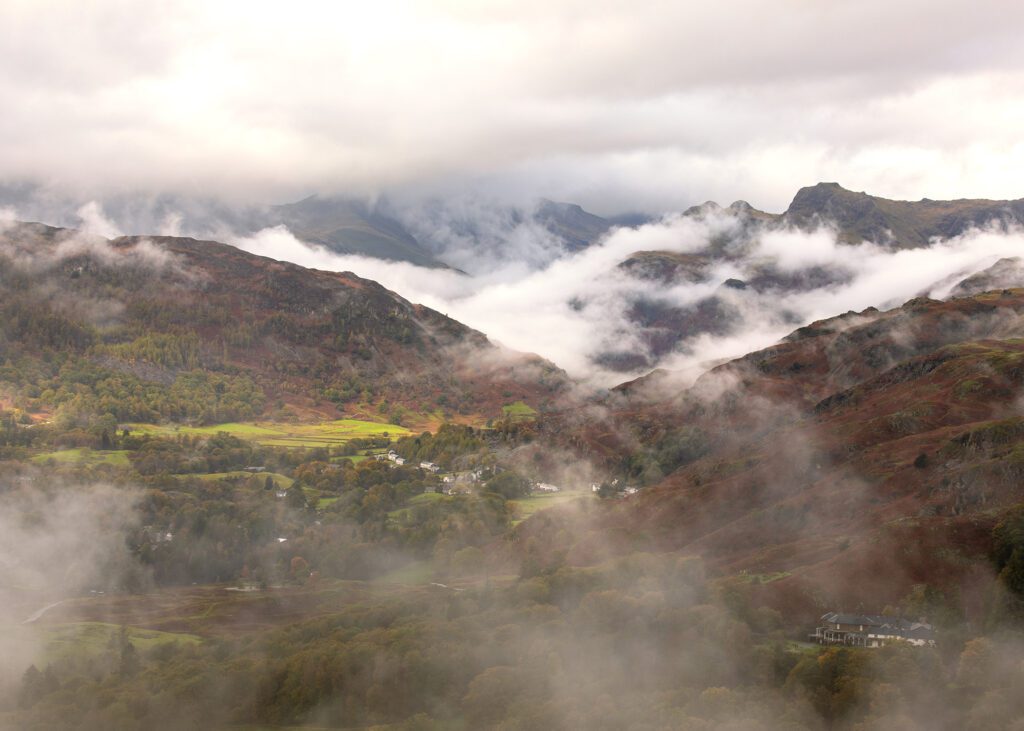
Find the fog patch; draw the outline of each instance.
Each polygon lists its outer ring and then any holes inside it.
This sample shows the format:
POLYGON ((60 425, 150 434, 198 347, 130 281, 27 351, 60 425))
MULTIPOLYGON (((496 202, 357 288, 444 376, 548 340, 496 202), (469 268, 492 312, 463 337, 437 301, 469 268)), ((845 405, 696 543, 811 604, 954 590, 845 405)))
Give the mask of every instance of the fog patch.
POLYGON ((122 231, 104 214, 102 207, 97 201, 91 201, 81 206, 77 211, 77 215, 81 221, 79 228, 83 233, 108 239, 115 238, 122 235, 122 231))
POLYGON ((145 572, 132 556, 127 541, 130 533, 139 526, 136 504, 140 494, 134 490, 103 484, 62 486, 23 474, 5 480, 0 498, 0 627, 0 692, 6 692, 32 662, 39 662, 41 649, 35 627, 58 602, 98 591, 121 591, 128 587, 143 588, 148 584, 145 572))
POLYGON ((589 384, 608 387, 659 367, 680 371, 689 382, 718 363, 770 345, 801 326, 851 310, 895 307, 916 296, 947 298, 959 282, 1002 258, 1024 252, 1024 234, 1018 229, 983 228, 924 248, 896 250, 871 242, 840 244, 835 230, 825 224, 811 232, 790 228, 749 230, 749 220, 728 210, 705 207, 699 216, 673 215, 640 227, 614 229, 595 244, 575 253, 565 252, 546 261, 535 252, 548 251, 547 232, 536 233, 536 240, 502 239, 507 246, 499 255, 485 244, 468 274, 338 254, 300 242, 282 225, 233 241, 247 251, 321 269, 348 271, 379 282, 408 299, 447 314, 514 350, 540 354, 589 384), (659 281, 645 278, 619 265, 640 251, 699 256, 704 263, 698 281, 659 281), (693 310, 708 301, 725 309, 728 321, 707 326, 693 310), (637 367, 618 367, 608 359, 616 354, 638 355, 637 367), (650 343, 661 335, 678 340, 665 353, 655 350, 650 343), (667 325, 641 320, 646 307, 668 318, 667 325), (696 317, 693 333, 680 318, 696 317), (808 273, 825 273, 817 281, 808 273))

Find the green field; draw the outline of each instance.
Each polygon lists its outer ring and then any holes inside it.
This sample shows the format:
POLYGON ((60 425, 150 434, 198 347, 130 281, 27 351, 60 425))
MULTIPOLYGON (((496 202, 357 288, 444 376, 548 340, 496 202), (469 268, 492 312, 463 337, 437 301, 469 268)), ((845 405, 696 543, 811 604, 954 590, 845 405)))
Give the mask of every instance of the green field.
POLYGON ((102 464, 117 466, 129 466, 129 461, 125 450, 94 450, 87 448, 75 448, 42 453, 31 458, 33 462, 45 464, 51 460, 59 464, 65 464, 86 465, 90 466, 102 464))
POLYGON ((519 401, 514 403, 505 405, 502 408, 505 417, 513 421, 526 421, 533 420, 536 416, 537 412, 531 407, 523 401, 519 401))
POLYGON ((434 573, 433 563, 429 561, 415 561, 400 568, 373 579, 371 583, 386 583, 414 585, 428 583, 432 580, 434 573))
MULTIPOLYGON (((43 630, 46 656, 51 659, 80 657, 84 655, 94 655, 109 651, 120 630, 120 625, 98 622, 79 622, 48 627, 43 630)), ((196 644, 203 641, 197 635, 182 633, 173 633, 135 627, 127 627, 127 635, 132 644, 140 651, 150 650, 157 646, 174 642, 184 645, 196 644)))
POLYGON ((199 427, 173 425, 129 424, 128 429, 134 432, 171 436, 179 434, 200 435, 211 435, 223 432, 267 446, 277 446, 298 448, 307 447, 329 447, 344 444, 353 439, 386 436, 392 438, 407 436, 412 433, 409 429, 397 425, 351 419, 343 419, 319 424, 295 424, 278 422, 228 423, 199 427))
POLYGON ((515 525, 541 510, 578 499, 591 499, 592 493, 566 492, 539 494, 528 497, 509 501, 515 512, 512 524, 515 525))
POLYGON ((228 472, 204 473, 193 475, 203 480, 210 480, 244 478, 258 477, 262 482, 269 476, 274 480, 275 487, 289 489, 295 480, 283 474, 271 472, 260 472, 230 471, 228 472))
POLYGON ((408 500, 404 506, 388 513, 388 517, 393 520, 400 520, 405 513, 412 507, 444 499, 447 497, 441 493, 431 492, 426 492, 415 496, 408 500))

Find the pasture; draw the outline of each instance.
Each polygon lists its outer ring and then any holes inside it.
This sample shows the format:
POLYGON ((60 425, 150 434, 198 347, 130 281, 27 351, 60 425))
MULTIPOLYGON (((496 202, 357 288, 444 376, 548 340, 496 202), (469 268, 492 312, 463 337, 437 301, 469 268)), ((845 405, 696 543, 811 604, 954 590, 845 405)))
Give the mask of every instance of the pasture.
POLYGON ((353 439, 385 437, 395 439, 413 433, 408 429, 399 425, 351 419, 342 419, 333 421, 310 424, 275 422, 235 422, 199 427, 179 425, 129 424, 127 428, 131 431, 165 436, 184 435, 213 435, 222 432, 266 446, 301 448, 331 447, 345 444, 353 439))

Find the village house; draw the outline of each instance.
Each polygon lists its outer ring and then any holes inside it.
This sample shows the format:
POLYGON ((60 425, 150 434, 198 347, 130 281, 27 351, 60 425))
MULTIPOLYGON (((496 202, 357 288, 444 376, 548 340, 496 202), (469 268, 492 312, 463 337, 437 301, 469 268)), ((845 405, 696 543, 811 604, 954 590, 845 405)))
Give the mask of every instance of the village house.
POLYGON ((906 642, 916 646, 934 646, 936 631, 931 624, 917 622, 894 616, 854 614, 828 612, 820 618, 820 624, 808 638, 812 641, 821 644, 863 647, 880 647, 895 641, 906 642))
POLYGON ((561 488, 555 485, 547 483, 540 482, 533 484, 533 489, 537 491, 551 493, 559 492, 561 488))
POLYGON ((153 526, 145 526, 143 530, 147 540, 151 543, 168 543, 173 541, 173 533, 152 527, 153 526))
POLYGON ((427 461, 422 461, 419 465, 420 468, 434 473, 439 472, 440 468, 437 464, 427 461))

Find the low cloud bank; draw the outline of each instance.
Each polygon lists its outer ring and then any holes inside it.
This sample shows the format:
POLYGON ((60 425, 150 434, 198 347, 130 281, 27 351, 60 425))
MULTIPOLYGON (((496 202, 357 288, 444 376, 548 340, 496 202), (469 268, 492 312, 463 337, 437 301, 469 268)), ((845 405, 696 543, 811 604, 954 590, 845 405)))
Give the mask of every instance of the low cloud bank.
MULTIPOLYGON (((723 211, 699 218, 674 215, 635 229, 618 228, 584 251, 542 261, 529 254, 518 260, 514 253, 520 246, 525 252, 548 251, 548 241, 509 241, 500 259, 483 256, 470 275, 354 256, 341 256, 299 241, 284 227, 269 228, 231 242, 248 251, 320 269, 348 271, 379 282, 408 299, 444 312, 516 350, 538 353, 593 385, 609 386, 650 369, 647 365, 630 373, 601 366, 601 355, 612 351, 642 353, 651 365, 680 370, 693 379, 711 363, 769 345, 801 325, 851 310, 894 307, 915 296, 946 297, 958 281, 995 263, 998 259, 1024 253, 1024 231, 979 230, 920 249, 894 251, 871 243, 842 245, 827 226, 810 232, 786 229, 749 233, 742 218, 723 211), (630 310, 640 301, 684 311, 713 296, 740 316, 724 333, 698 333, 684 338, 668 353, 654 353, 630 310), (715 255, 706 257, 699 281, 656 281, 618 266, 637 251, 661 251, 702 256, 722 240, 729 243, 715 255), (767 268, 782 277, 818 269, 828 273, 824 284, 737 289, 722 286, 727 279, 744 279, 767 268)), ((461 239, 453 263, 466 252, 461 239)))

